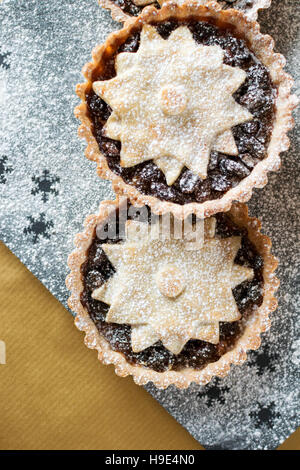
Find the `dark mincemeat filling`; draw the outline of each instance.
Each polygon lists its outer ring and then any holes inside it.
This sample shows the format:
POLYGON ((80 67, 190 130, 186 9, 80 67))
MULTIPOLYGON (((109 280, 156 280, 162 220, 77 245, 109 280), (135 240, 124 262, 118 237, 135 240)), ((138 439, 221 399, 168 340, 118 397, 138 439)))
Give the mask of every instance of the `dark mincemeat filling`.
MULTIPOLYGON (((252 121, 233 127, 234 136, 239 153, 238 157, 232 157, 215 151, 211 152, 207 178, 203 180, 184 168, 180 176, 172 186, 167 185, 163 172, 151 161, 144 162, 131 168, 122 168, 120 164, 120 155, 121 143, 105 136, 103 128, 111 113, 110 107, 91 90, 87 97, 88 109, 93 125, 93 132, 98 143, 100 149, 107 159, 108 165, 113 172, 122 177, 125 182, 136 187, 142 193, 154 196, 160 199, 183 205, 195 201, 201 203, 205 201, 219 198, 231 188, 236 186, 244 178, 248 176, 255 165, 266 156, 267 149, 271 133, 274 114, 276 91, 272 84, 268 71, 254 56, 247 47, 244 40, 233 37, 229 30, 219 29, 209 23, 190 21, 187 24, 196 42, 207 45, 219 45, 225 52, 224 64, 239 67, 245 70, 248 78, 234 95, 235 100, 249 110, 254 117, 252 121)), ((139 33, 135 33, 117 51, 136 52, 139 46, 139 33)), ((179 26, 178 22, 169 21, 155 27, 163 38, 167 38, 173 30, 179 26)), ((110 79, 115 76, 114 57, 107 61, 105 72, 100 76, 93 77, 93 81, 110 79)))
MULTIPOLYGON (((221 237, 227 237, 237 235, 242 236, 242 245, 235 259, 235 263, 254 268, 254 277, 252 281, 245 281, 233 290, 234 297, 242 317, 240 321, 229 323, 220 323, 220 342, 216 345, 198 340, 189 340, 180 354, 175 355, 170 352, 159 342, 139 353, 134 353, 131 348, 131 327, 127 325, 121 325, 105 322, 105 317, 109 308, 107 304, 93 299, 91 295, 94 290, 102 285, 115 271, 101 247, 102 241, 95 236, 87 254, 87 259, 81 268, 84 289, 81 295, 81 301, 95 324, 99 332, 109 342, 112 349, 123 354, 129 363, 143 365, 161 373, 167 369, 178 370, 189 367, 199 370, 209 363, 217 361, 226 351, 230 350, 243 331, 244 320, 251 315, 254 306, 258 306, 262 304, 263 281, 263 260, 247 237, 247 231, 237 227, 226 214, 219 214, 215 216, 217 220, 216 234, 221 237)), ((104 243, 119 243, 121 239, 117 238, 109 241, 105 240, 104 243)), ((118 226, 117 233, 124 229, 118 226)))
MULTIPOLYGON (((124 13, 134 16, 138 16, 141 12, 145 6, 136 6, 132 0, 112 0, 114 4, 120 7, 124 13)), ((231 8, 237 8, 246 11, 253 6, 253 0, 222 0, 218 2, 220 3, 224 9, 231 8)), ((160 8, 160 6, 156 1, 150 5, 157 7, 155 8, 160 8)))

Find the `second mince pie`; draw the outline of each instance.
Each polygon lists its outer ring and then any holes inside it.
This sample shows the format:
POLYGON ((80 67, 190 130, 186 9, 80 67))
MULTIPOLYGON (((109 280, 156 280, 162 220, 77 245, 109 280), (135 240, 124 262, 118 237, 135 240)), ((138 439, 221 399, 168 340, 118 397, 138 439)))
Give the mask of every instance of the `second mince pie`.
MULTIPOLYGON (((138 16, 146 6, 151 5, 155 6, 156 8, 160 8, 166 0, 99 0, 99 4, 103 7, 111 11, 112 17, 117 21, 123 22, 128 20, 132 16, 138 16)), ((218 0, 218 2, 222 7, 224 9, 234 8, 242 11, 251 19, 257 19, 257 14, 259 9, 267 8, 271 5, 271 0, 218 0)), ((209 0, 194 0, 199 5, 209 3, 209 0)), ((177 4, 184 3, 184 0, 177 0, 177 4)))
POLYGON ((257 23, 248 21, 243 14, 235 10, 221 10, 219 5, 197 6, 193 3, 180 6, 168 3, 158 11, 152 7, 144 10, 140 17, 130 20, 124 28, 110 35, 105 44, 94 49, 92 62, 85 66, 84 72, 87 82, 76 87, 83 104, 76 108, 76 114, 81 120, 80 134, 88 140, 87 157, 98 162, 99 176, 111 180, 116 191, 127 196, 134 203, 149 205, 157 213, 173 212, 178 218, 194 212, 201 217, 229 209, 233 200, 245 201, 250 198, 254 187, 262 187, 267 183, 267 171, 278 169, 280 162, 279 153, 289 147, 287 132, 292 126, 291 112, 296 103, 295 97, 289 95, 293 81, 282 69, 285 62, 282 56, 273 52, 273 39, 261 34, 257 23))
POLYGON ((158 387, 164 388, 172 384, 184 389, 192 382, 205 384, 214 376, 223 376, 227 374, 232 363, 241 364, 246 358, 246 350, 258 348, 260 341, 260 334, 270 326, 269 313, 276 308, 277 303, 273 295, 279 284, 273 273, 278 263, 270 253, 271 241, 260 233, 260 221, 248 217, 246 206, 235 204, 227 214, 218 214, 214 217, 199 220, 193 215, 183 221, 170 214, 158 216, 145 207, 136 208, 126 200, 121 200, 101 202, 99 214, 87 217, 85 231, 76 238, 77 248, 69 258, 71 272, 66 283, 72 292, 68 305, 76 312, 76 326, 86 332, 86 343, 89 347, 97 349, 102 362, 115 365, 117 374, 124 376, 131 374, 138 385, 151 381, 158 387))

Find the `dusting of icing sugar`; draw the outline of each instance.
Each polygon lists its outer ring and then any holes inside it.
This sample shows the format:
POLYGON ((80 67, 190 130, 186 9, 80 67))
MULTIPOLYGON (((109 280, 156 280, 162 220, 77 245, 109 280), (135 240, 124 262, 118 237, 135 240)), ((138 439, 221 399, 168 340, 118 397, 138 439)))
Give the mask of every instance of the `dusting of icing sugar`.
POLYGON ((252 115, 247 109, 236 102, 232 95, 246 79, 246 72, 239 68, 223 64, 224 52, 220 46, 204 46, 196 43, 188 27, 181 26, 171 33, 168 39, 163 39, 153 26, 144 25, 141 34, 139 50, 134 53, 123 52, 118 54, 115 61, 117 76, 109 80, 93 82, 93 88, 96 94, 106 101, 113 110, 105 126, 105 132, 108 137, 121 141, 121 166, 130 167, 152 159, 164 173, 168 185, 172 185, 176 180, 185 166, 201 178, 206 179, 211 149, 230 155, 237 155, 238 151, 231 129, 232 127, 252 119, 252 115))
POLYGON ((117 272, 106 283, 93 291, 92 297, 110 305, 106 318, 106 322, 132 325, 131 344, 134 352, 141 351, 160 340, 166 348, 174 354, 179 354, 186 343, 192 338, 214 343, 219 343, 219 322, 232 322, 240 319, 240 314, 231 290, 246 280, 253 279, 253 269, 233 263, 241 244, 241 237, 215 238, 213 228, 216 223, 206 223, 205 241, 200 249, 186 252, 186 239, 159 238, 161 227, 157 224, 153 224, 149 231, 148 224, 130 220, 126 224, 126 240, 120 244, 102 244, 102 248, 117 272))
MULTIPOLYGON (((266 8, 270 6, 271 0, 216 0, 222 7, 224 9, 233 8, 241 10, 248 16, 252 19, 257 19, 257 13, 258 9, 262 8, 266 8)), ((194 0, 199 5, 203 5, 209 2, 209 0, 194 0)), ((183 4, 186 0, 176 0, 177 5, 183 4)), ((167 0, 159 0, 159 2, 161 5, 167 0)))
POLYGON ((292 346, 292 361, 296 366, 300 367, 300 339, 294 342, 292 346))

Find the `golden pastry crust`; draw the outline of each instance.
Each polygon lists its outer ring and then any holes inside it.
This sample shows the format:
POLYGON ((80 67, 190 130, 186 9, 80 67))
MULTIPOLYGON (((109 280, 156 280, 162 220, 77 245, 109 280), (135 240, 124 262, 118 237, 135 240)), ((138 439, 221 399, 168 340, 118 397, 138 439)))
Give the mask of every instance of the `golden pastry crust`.
POLYGON ((82 102, 75 109, 75 116, 80 119, 79 136, 84 137, 88 144, 85 154, 87 158, 96 162, 99 176, 112 181, 113 188, 116 192, 129 198, 133 205, 149 205, 154 213, 160 214, 171 212, 178 218, 185 218, 189 213, 194 213, 201 218, 229 210, 233 201, 245 202, 251 199, 253 188, 262 188, 267 184, 267 172, 279 170, 280 164, 280 153, 289 149, 289 140, 286 133, 293 127, 292 111, 298 104, 297 98, 290 94, 294 81, 283 69, 285 65, 285 60, 283 56, 274 52, 274 41, 270 36, 261 34, 258 23, 248 20, 243 13, 236 10, 222 10, 218 4, 211 2, 204 6, 200 6, 195 2, 191 1, 180 6, 168 1, 159 11, 151 6, 144 9, 141 15, 128 20, 122 29, 109 35, 104 45, 94 47, 92 55, 93 60, 84 66, 83 73, 87 81, 77 86, 76 91, 82 102), (250 175, 246 177, 235 187, 229 190, 219 199, 211 200, 200 203, 194 202, 181 205, 161 200, 156 197, 139 192, 136 187, 127 183, 119 176, 111 171, 104 156, 100 151, 96 140, 92 132, 92 123, 88 113, 86 95, 91 89, 93 81, 93 73, 100 70, 103 63, 108 54, 113 55, 121 43, 127 39, 136 29, 141 29, 144 24, 164 22, 171 18, 180 20, 192 17, 203 20, 211 19, 218 24, 231 24, 239 36, 245 38, 250 48, 263 64, 267 67, 278 92, 273 130, 266 157, 257 163, 250 175))
POLYGON ((113 364, 117 375, 124 377, 131 374, 136 384, 143 385, 151 381, 156 387, 164 389, 173 384, 179 388, 186 388, 193 382, 203 385, 207 384, 214 376, 223 377, 229 373, 231 364, 241 364, 247 359, 247 351, 257 349, 261 344, 260 334, 270 328, 270 321, 269 314, 277 308, 277 301, 274 295, 279 286, 279 282, 274 273, 278 263, 275 257, 270 253, 271 247, 271 241, 267 236, 260 233, 261 225, 259 219, 248 217, 248 210, 246 204, 234 203, 228 215, 235 224, 241 227, 247 228, 249 239, 254 245, 264 261, 263 276, 264 282, 263 303, 250 316, 246 321, 244 332, 241 337, 237 339, 235 346, 227 352, 216 362, 208 364, 201 371, 188 368, 178 371, 166 371, 161 373, 142 366, 129 364, 124 356, 119 352, 113 351, 104 337, 100 335, 95 325, 91 319, 87 311, 82 305, 80 298, 83 288, 81 266, 86 259, 88 249, 94 237, 96 225, 103 223, 121 204, 127 204, 127 200, 117 198, 115 201, 105 201, 100 204, 99 213, 87 217, 84 231, 76 236, 75 240, 76 250, 69 256, 68 263, 71 271, 66 280, 66 284, 71 293, 68 303, 69 307, 76 313, 75 323, 78 329, 85 332, 85 343, 89 348, 98 350, 98 359, 105 364, 113 364))
POLYGON ((98 0, 99 5, 105 9, 110 11, 112 19, 116 20, 115 21, 124 23, 132 16, 127 14, 121 9, 121 8, 112 1, 108 0, 98 0))
MULTIPOLYGON (((115 21, 125 23, 130 17, 131 19, 132 15, 125 13, 117 4, 110 0, 98 0, 99 5, 105 9, 110 10, 112 17, 115 21)), ((271 0, 253 0, 253 6, 245 11, 245 15, 252 20, 256 20, 258 15, 258 10, 263 9, 269 8, 271 4, 271 0)), ((210 2, 208 0, 197 0, 198 5, 202 5, 210 2)), ((158 3, 162 5, 166 1, 162 0, 158 0, 158 3)), ((178 4, 185 2, 178 0, 178 4)), ((153 0, 153 2, 149 1, 149 4, 156 2, 153 0)), ((219 1, 222 6, 222 0, 219 0, 219 1)))

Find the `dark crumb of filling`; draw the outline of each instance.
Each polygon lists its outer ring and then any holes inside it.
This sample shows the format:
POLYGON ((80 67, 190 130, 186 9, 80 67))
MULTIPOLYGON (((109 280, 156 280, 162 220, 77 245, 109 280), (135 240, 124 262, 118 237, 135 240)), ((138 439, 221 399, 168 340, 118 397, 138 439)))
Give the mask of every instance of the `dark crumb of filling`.
MULTIPOLYGON (((262 302, 263 280, 262 270, 263 266, 263 260, 247 237, 247 230, 242 230, 235 226, 229 217, 224 214, 216 214, 217 221, 216 234, 223 238, 238 235, 242 236, 242 242, 241 247, 234 262, 254 269, 254 280, 243 282, 232 291, 242 317, 240 321, 229 323, 220 323, 220 342, 216 345, 198 340, 189 340, 180 354, 175 355, 170 352, 159 342, 139 353, 134 353, 131 348, 131 327, 127 325, 121 325, 105 322, 106 314, 109 308, 107 304, 93 299, 90 294, 105 282, 115 273, 114 269, 101 247, 102 241, 95 237, 87 253, 87 259, 81 268, 84 287, 81 297, 82 304, 87 310, 99 332, 109 343, 112 349, 123 354, 129 363, 142 365, 158 372, 162 372, 169 369, 178 370, 189 367, 199 370, 209 363, 217 361, 225 352, 231 349, 243 330, 244 319, 251 315, 254 306, 259 306, 262 302)), ((104 243, 118 243, 122 240, 118 237, 104 243)), ((123 228, 117 227, 118 235, 123 228)))
MULTIPOLYGON (((246 71, 247 77, 245 81, 234 95, 236 101, 247 108, 254 116, 253 120, 232 128, 239 154, 237 158, 213 151, 211 152, 207 177, 204 181, 185 167, 173 186, 168 186, 163 172, 151 160, 129 168, 123 168, 120 164, 120 158, 121 142, 105 137, 104 126, 111 113, 111 108, 92 91, 87 96, 87 100, 90 117, 93 124, 93 131, 101 152, 105 155, 109 167, 115 174, 120 175, 125 182, 136 187, 142 193, 155 196, 160 199, 183 205, 195 201, 201 203, 205 201, 220 198, 230 189, 238 185, 240 181, 249 175, 256 164, 265 157, 271 133, 274 114, 276 91, 272 84, 269 72, 255 57, 248 48, 244 40, 234 37, 230 31, 225 29, 220 29, 211 24, 189 20, 187 25, 191 31, 196 42, 205 45, 219 45, 225 52, 224 63, 234 67, 240 67, 246 71)), ((117 52, 136 52, 139 46, 140 37, 138 32, 127 39, 119 48, 117 52)), ((169 21, 155 26, 163 38, 167 38, 173 30, 179 26, 179 22, 169 21)), ((115 76, 114 56, 106 63, 106 68, 102 75, 93 77, 93 80, 100 80, 109 79, 115 76)))
MULTIPOLYGON (((145 6, 136 6, 132 0, 113 0, 113 4, 114 3, 121 8, 124 13, 126 13, 132 16, 138 16, 141 12, 145 6)), ((160 8, 160 6, 157 2, 153 2, 151 5, 155 6, 156 8, 160 8)))

